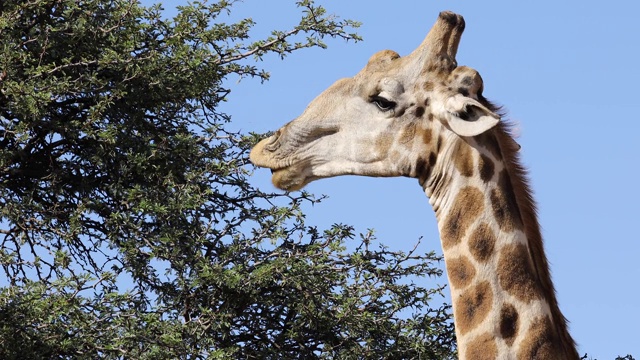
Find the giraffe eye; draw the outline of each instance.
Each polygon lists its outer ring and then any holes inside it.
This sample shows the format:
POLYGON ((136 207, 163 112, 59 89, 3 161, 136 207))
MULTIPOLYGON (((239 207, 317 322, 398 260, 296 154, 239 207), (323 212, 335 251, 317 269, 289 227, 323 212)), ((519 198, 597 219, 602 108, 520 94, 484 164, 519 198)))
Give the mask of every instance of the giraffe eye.
POLYGON ((384 98, 380 96, 373 96, 370 101, 376 105, 380 110, 384 112, 392 110, 397 106, 396 102, 391 101, 384 98))

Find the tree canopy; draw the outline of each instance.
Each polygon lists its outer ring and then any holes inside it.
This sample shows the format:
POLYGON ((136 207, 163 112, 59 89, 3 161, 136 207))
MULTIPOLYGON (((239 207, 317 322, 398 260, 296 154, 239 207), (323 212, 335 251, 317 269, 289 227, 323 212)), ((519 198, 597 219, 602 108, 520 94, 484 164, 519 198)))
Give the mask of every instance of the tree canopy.
POLYGON ((250 37, 253 20, 228 21, 234 1, 198 2, 180 8, 175 18, 164 18, 160 6, 146 7, 133 0, 5 0, 0 3, 0 266, 0 358, 124 358, 157 359, 194 358, 401 358, 446 359, 456 354, 449 306, 428 304, 443 288, 428 289, 411 282, 417 277, 442 275, 434 265, 439 259, 433 253, 395 252, 379 243, 371 231, 361 234, 345 223, 324 230, 305 223, 302 204, 322 201, 308 193, 266 193, 251 185, 248 150, 263 134, 229 132, 230 115, 216 109, 231 93, 227 81, 231 74, 267 80, 269 74, 254 61, 270 54, 281 57, 304 48, 324 47, 326 38, 359 41, 356 22, 333 16, 311 1, 297 1, 301 19, 297 25, 260 40, 250 37))

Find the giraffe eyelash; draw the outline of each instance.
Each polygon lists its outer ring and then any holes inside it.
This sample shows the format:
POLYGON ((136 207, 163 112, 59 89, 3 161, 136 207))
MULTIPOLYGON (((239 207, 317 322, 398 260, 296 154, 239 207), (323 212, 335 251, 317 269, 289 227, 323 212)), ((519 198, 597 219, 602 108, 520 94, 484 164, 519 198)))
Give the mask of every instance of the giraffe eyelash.
POLYGON ((371 102, 377 106, 380 110, 384 112, 392 110, 396 107, 397 103, 384 98, 380 96, 375 96, 371 97, 370 102, 371 102))

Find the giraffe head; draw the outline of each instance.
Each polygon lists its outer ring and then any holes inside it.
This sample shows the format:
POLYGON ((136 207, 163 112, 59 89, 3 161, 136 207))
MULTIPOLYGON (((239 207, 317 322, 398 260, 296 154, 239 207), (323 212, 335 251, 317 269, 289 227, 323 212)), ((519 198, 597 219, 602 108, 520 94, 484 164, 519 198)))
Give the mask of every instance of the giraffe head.
POLYGON ((494 127, 501 118, 482 103, 483 82, 477 71, 464 66, 457 67, 455 56, 465 22, 461 16, 443 11, 420 46, 405 58, 392 51, 386 50, 374 54, 364 68, 353 77, 339 80, 313 100, 301 115, 278 130, 270 137, 261 141, 251 150, 250 159, 256 165, 269 168, 273 171, 273 182, 276 187, 287 190, 298 190, 313 180, 342 175, 358 175, 383 177, 398 176, 423 177, 427 167, 432 166, 443 138, 476 136, 494 127))

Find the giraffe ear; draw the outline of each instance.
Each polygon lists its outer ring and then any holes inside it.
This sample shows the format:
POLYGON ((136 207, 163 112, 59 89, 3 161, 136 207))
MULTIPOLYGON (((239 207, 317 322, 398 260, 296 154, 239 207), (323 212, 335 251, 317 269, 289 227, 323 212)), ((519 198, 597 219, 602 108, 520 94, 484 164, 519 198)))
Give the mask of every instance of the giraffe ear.
POLYGON ((446 100, 445 109, 447 113, 447 120, 452 131, 461 136, 476 136, 492 128, 500 121, 500 117, 472 98, 466 97, 460 94, 456 94, 446 100))

